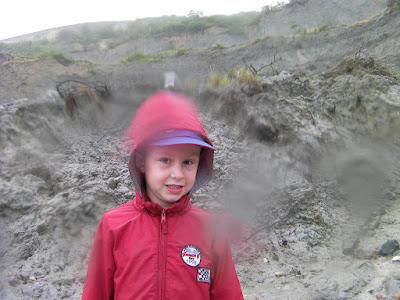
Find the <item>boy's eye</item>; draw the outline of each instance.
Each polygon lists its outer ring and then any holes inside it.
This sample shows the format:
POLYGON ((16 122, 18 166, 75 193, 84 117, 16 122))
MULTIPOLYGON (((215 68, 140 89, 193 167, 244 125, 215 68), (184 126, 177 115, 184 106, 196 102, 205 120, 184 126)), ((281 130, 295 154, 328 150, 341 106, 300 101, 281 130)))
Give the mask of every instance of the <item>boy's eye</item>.
POLYGON ((184 163, 186 165, 192 165, 193 163, 193 161, 191 160, 185 160, 184 163))
POLYGON ((163 163, 169 163, 171 160, 168 158, 162 158, 159 160, 163 163))

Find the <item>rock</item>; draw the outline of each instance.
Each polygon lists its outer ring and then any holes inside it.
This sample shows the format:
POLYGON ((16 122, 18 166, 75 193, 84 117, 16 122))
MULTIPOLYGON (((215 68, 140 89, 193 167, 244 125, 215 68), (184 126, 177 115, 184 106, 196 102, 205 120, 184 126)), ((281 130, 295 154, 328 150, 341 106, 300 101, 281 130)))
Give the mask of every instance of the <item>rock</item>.
POLYGON ((286 286, 282 288, 282 292, 283 291, 287 292, 292 290, 291 286, 290 285, 286 285, 286 286))
POLYGON ((14 279, 10 279, 8 283, 9 283, 10 286, 14 287, 18 285, 19 283, 19 281, 17 279, 13 278, 14 279))
POLYGON ((43 220, 37 225, 36 230, 39 235, 43 234, 46 230, 48 225, 46 221, 43 220))
POLYGON ((391 276, 386 278, 383 282, 384 288, 385 286, 386 295, 390 295, 391 296, 389 299, 394 299, 392 297, 396 294, 399 292, 400 288, 400 276, 398 275, 396 276, 391 276))
POLYGON ((331 295, 332 295, 336 294, 339 286, 338 282, 337 282, 331 278, 322 276, 321 277, 313 279, 309 282, 307 283, 314 287, 315 295, 314 299, 331 299, 331 295))
POLYGON ((400 249, 399 244, 396 239, 389 239, 391 240, 387 240, 382 246, 378 253, 378 254, 382 256, 386 256, 392 254, 396 251, 400 249))
POLYGON ((110 178, 107 182, 107 186, 111 189, 116 189, 118 184, 118 180, 115 178, 110 178))
POLYGON ((287 275, 283 272, 277 271, 276 273, 275 271, 275 276, 278 277, 286 276, 287 275))
POLYGON ((366 280, 360 279, 351 279, 347 284, 343 290, 344 292, 348 293, 352 293, 355 295, 361 293, 363 287, 366 286, 367 282, 366 280))
POLYGON ((42 297, 44 290, 45 289, 41 286, 36 286, 33 291, 32 296, 34 298, 38 299, 42 297))
POLYGON ((61 278, 63 279, 58 279, 53 282, 53 284, 61 286, 70 286, 74 284, 76 280, 75 278, 61 278))
POLYGON ((355 241, 353 241, 352 245, 350 247, 346 248, 343 250, 343 254, 348 255, 353 255, 356 248, 359 246, 360 240, 358 237, 355 241))
POLYGON ((396 256, 392 258, 392 262, 400 262, 400 256, 396 256))

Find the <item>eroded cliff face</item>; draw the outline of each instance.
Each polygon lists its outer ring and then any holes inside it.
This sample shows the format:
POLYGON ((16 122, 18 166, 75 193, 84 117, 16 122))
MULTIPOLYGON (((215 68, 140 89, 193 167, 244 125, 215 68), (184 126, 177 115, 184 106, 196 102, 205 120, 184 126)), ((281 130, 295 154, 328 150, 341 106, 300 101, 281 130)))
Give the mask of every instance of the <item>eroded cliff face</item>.
POLYGON ((378 253, 385 241, 399 240, 400 186, 399 178, 400 87, 394 63, 400 52, 396 48, 398 9, 393 9, 375 20, 335 33, 318 33, 305 39, 283 38, 266 39, 250 45, 175 57, 147 65, 114 66, 103 64, 90 71, 84 63, 63 66, 52 60, 23 64, 9 63, 0 70, 9 80, 1 85, 3 98, 0 108, 0 242, 0 299, 80 299, 92 239, 102 212, 133 199, 133 186, 128 176, 127 163, 129 151, 120 139, 140 103, 156 89, 163 87, 163 71, 174 69, 181 79, 177 89, 193 97, 201 108, 206 128, 216 146, 215 177, 209 185, 196 193, 193 200, 196 205, 224 216, 227 232, 231 238, 237 270, 246 299, 374 299, 381 296, 391 300, 400 288, 398 262, 392 262, 392 257, 400 253, 393 241, 391 254, 378 253), (258 81, 248 85, 233 84, 224 88, 210 89, 205 86, 209 66, 222 70, 243 67, 243 57, 257 65, 270 58, 269 50, 278 45, 285 56, 278 68, 289 70, 276 75, 267 70, 258 77, 258 81), (77 78, 89 82, 107 82, 112 96, 99 105, 86 94, 75 94, 76 108, 71 118, 56 88, 60 82, 77 78), (298 52, 311 53, 303 64, 289 54, 298 52), (359 52, 358 44, 349 43, 356 40, 365 47, 359 52), (237 227, 239 223, 247 224, 245 228, 237 227))
MULTIPOLYGON (((210 90, 194 96, 204 113, 204 121, 217 148, 214 180, 194 196, 195 204, 217 213, 226 210, 251 227, 239 234, 230 232, 239 276, 248 299, 277 299, 290 296, 295 299, 326 297, 334 299, 360 299, 371 290, 373 295, 393 293, 393 287, 386 287, 385 282, 390 281, 396 286, 396 265, 390 263, 391 257, 379 257, 376 253, 387 239, 396 237, 400 225, 395 215, 399 210, 399 153, 398 117, 400 113, 399 84, 394 77, 370 74, 366 70, 362 77, 343 73, 329 79, 320 76, 311 82, 302 82, 291 74, 269 77, 253 86, 235 86, 217 91, 210 90)), ((63 102, 54 91, 41 99, 16 101, 1 106, 1 150, 2 154, 1 185, 2 295, 3 299, 60 298, 79 299, 93 235, 102 212, 132 199, 134 194, 126 166, 129 150, 123 148, 120 138, 140 102, 148 96, 137 91, 135 100, 128 102, 115 99, 104 102, 104 110, 87 99, 79 99, 77 110, 72 119, 66 114, 63 102)))
MULTIPOLYGON (((1 103, 26 98, 35 98, 42 95, 62 81, 77 78, 92 82, 110 83, 115 91, 128 91, 138 89, 148 91, 164 87, 164 73, 174 71, 178 77, 177 84, 181 89, 203 89, 208 86, 208 80, 211 73, 222 74, 251 65, 256 69, 264 68, 259 72, 259 76, 270 76, 285 70, 298 75, 316 75, 328 72, 346 58, 371 57, 385 66, 394 74, 400 73, 398 47, 400 19, 396 2, 383 0, 377 1, 369 1, 363 0, 350 2, 342 0, 330 1, 309 0, 275 11, 270 11, 256 23, 242 26, 238 32, 215 26, 196 34, 188 34, 156 38, 143 38, 125 43, 110 49, 102 45, 112 42, 107 40, 92 43, 85 49, 72 43, 55 42, 52 46, 59 50, 68 58, 78 60, 66 65, 52 59, 30 60, 11 53, 0 53, 0 75, 2 79, 0 83, 1 103), (165 51, 173 51, 181 48, 187 49, 186 54, 168 56, 158 61, 142 64, 138 63, 125 65, 116 62, 138 50, 146 54, 158 54, 165 51), (327 12, 337 17, 334 21, 322 16, 327 12), (273 61, 279 59, 272 67, 266 67, 273 61), (286 32, 274 31, 275 26, 286 32), (219 44, 227 48, 221 49, 215 46, 219 44), (271 33, 264 33, 263 28, 267 28, 271 33), (320 14, 314 13, 320 8, 320 14), (303 27, 306 31, 297 29, 303 27)), ((76 31, 81 30, 82 25, 76 25, 76 31)), ((55 34, 50 30, 53 42, 55 34)), ((67 28, 73 31, 74 25, 67 28)), ((117 26, 113 22, 110 26, 117 26)))

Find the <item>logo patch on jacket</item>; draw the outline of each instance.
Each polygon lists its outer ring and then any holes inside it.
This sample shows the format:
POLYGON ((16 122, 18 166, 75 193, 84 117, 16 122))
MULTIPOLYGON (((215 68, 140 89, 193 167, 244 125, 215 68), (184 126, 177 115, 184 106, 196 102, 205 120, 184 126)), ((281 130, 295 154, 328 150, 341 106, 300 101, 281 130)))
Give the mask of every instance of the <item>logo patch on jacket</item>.
POLYGON ((202 267, 198 267, 197 272, 197 281, 200 282, 210 283, 211 285, 211 270, 208 268, 202 267))
POLYGON ((192 267, 195 267, 199 265, 201 260, 201 253, 198 247, 194 245, 189 244, 189 245, 184 246, 181 252, 181 256, 184 262, 188 265, 192 267))

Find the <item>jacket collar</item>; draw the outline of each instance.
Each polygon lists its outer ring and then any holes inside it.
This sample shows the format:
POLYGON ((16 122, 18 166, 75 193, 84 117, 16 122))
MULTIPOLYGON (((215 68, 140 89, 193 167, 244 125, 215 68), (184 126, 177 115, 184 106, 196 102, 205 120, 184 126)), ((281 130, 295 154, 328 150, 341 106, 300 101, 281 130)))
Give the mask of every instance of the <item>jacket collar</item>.
POLYGON ((159 216, 165 210, 166 214, 170 215, 177 214, 182 214, 186 212, 190 209, 191 205, 190 198, 191 198, 190 194, 186 194, 169 208, 165 209, 158 204, 151 201, 148 197, 146 192, 143 188, 143 186, 140 194, 136 188, 136 195, 134 200, 134 204, 137 209, 150 215, 155 216, 159 216))

